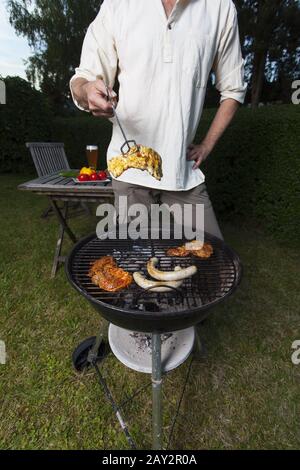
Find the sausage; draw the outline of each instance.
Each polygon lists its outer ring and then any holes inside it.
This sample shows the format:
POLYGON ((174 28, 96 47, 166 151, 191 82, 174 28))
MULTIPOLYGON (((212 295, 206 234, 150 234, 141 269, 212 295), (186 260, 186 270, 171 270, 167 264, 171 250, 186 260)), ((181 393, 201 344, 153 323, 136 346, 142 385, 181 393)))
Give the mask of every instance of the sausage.
MULTIPOLYGON (((151 291, 156 292, 169 292, 173 290, 172 288, 174 288, 178 289, 183 284, 183 280, 177 281, 163 282, 153 281, 146 279, 140 272, 136 272, 132 275, 137 285, 146 290, 151 288, 151 291)), ((178 273, 181 269, 182 268, 178 267, 177 266, 176 270, 178 273)))
POLYGON ((157 280, 162 281, 177 281, 187 279, 191 277, 197 273, 197 266, 191 266, 187 268, 173 271, 161 271, 156 268, 156 266, 160 261, 156 258, 152 258, 147 265, 148 272, 150 276, 157 280))

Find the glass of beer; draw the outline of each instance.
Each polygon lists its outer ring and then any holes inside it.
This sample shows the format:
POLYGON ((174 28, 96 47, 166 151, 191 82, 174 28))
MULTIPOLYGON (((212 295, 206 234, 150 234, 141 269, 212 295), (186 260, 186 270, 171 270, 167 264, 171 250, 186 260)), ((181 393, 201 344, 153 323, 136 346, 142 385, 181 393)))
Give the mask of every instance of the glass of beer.
POLYGON ((90 167, 96 171, 97 170, 98 162, 98 146, 93 145, 89 145, 86 147, 87 159, 88 163, 89 167, 90 167))

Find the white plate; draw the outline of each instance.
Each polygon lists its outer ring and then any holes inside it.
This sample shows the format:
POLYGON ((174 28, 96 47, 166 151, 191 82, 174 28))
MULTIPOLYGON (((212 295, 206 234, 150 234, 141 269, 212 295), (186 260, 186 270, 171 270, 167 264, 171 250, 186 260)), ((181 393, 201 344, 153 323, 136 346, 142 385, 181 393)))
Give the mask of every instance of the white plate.
POLYGON ((72 178, 75 183, 85 185, 97 183, 95 184, 105 184, 111 182, 111 178, 110 180, 109 178, 105 180, 91 181, 83 181, 83 182, 78 180, 77 178, 72 178))

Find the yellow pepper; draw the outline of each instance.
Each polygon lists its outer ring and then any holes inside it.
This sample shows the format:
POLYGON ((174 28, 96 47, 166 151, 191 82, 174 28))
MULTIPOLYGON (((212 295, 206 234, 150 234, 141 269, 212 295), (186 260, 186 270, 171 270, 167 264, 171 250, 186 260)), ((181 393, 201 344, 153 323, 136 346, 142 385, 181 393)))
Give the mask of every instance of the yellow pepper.
POLYGON ((80 172, 80 175, 84 175, 82 174, 90 176, 95 173, 95 170, 91 168, 83 167, 80 172))

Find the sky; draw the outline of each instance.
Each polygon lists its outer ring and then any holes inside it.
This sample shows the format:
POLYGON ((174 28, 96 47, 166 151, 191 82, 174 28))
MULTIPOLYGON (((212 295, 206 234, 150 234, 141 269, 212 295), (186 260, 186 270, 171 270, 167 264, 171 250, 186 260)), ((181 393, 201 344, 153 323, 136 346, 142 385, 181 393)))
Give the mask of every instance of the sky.
POLYGON ((14 29, 9 25, 8 14, 5 5, 7 0, 0 0, 0 75, 4 77, 8 75, 16 76, 17 75, 26 78, 24 60, 28 58, 30 54, 30 49, 25 38, 16 35, 14 29))

